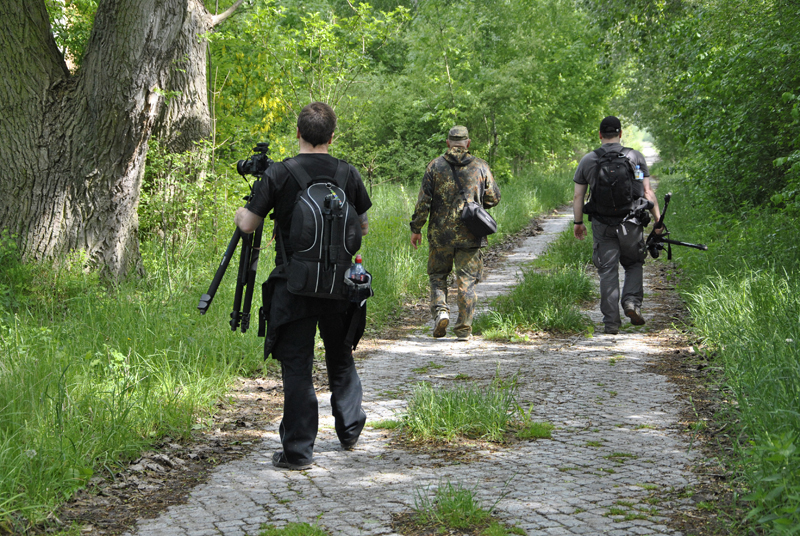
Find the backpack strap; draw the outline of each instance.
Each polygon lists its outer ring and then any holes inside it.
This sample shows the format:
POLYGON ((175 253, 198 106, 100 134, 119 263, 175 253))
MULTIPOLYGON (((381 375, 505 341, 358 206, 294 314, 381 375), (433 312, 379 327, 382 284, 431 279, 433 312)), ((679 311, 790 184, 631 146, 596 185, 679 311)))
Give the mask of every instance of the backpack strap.
POLYGON ((294 158, 288 158, 282 162, 289 172, 297 182, 301 190, 306 190, 313 180, 305 170, 294 158))
POLYGON ((349 170, 350 167, 348 163, 343 160, 338 160, 337 169, 333 178, 333 181, 345 192, 350 175, 349 170))
MULTIPOLYGON (((301 191, 306 189, 314 180, 298 162, 293 158, 288 158, 282 162, 301 188, 301 191)), ((349 178, 349 164, 342 160, 338 160, 336 171, 332 181, 344 191, 349 178)))
MULTIPOLYGON (((457 170, 455 165, 450 162, 445 160, 451 168, 455 184, 458 188, 460 193, 463 195, 465 203, 470 203, 464 188, 459 178, 457 170)), ((483 203, 484 192, 483 189, 483 183, 482 179, 479 183, 479 199, 482 206, 483 203)))

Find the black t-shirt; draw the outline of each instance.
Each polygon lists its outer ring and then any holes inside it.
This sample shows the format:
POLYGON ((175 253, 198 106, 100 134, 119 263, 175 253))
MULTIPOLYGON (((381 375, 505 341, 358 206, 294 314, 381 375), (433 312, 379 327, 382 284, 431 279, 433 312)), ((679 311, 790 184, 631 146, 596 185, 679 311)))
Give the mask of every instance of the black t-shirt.
MULTIPOLYGON (((283 239, 287 255, 291 257, 292 251, 288 238, 290 232, 292 212, 296 201, 301 192, 297 182, 281 161, 270 166, 254 187, 253 198, 247 203, 246 208, 261 217, 266 218, 270 211, 274 211, 274 219, 283 239)), ((327 154, 317 153, 303 153, 294 157, 295 161, 300 164, 312 179, 319 177, 334 178, 339 160, 327 154)), ((347 183, 344 189, 347 201, 351 203, 359 215, 366 213, 372 204, 359 172, 349 164, 349 173, 347 183)), ((276 264, 282 264, 283 260, 280 251, 280 245, 276 243, 276 264)))

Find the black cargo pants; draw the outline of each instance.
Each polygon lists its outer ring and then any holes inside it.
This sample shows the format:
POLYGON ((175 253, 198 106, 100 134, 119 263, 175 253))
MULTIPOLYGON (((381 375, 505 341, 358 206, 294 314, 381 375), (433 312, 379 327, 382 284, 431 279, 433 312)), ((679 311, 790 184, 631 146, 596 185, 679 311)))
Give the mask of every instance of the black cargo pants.
POLYGON ((356 442, 366 422, 366 415, 362 408, 362 385, 354 364, 351 348, 343 344, 349 325, 349 316, 345 314, 311 316, 281 325, 272 354, 281 363, 284 394, 284 410, 280 428, 280 435, 285 457, 290 463, 299 465, 311 463, 318 426, 318 404, 312 377, 315 335, 317 324, 325 346, 325 357, 336 433, 341 443, 351 444, 356 442))

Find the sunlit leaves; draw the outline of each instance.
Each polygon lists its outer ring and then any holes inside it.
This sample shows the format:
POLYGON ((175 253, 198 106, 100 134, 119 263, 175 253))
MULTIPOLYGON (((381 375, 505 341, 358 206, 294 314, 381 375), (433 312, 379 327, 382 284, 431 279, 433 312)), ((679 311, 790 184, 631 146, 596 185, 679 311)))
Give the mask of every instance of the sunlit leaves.
POLYGON ((45 0, 56 42, 68 61, 75 67, 80 65, 86 45, 89 38, 94 20, 94 15, 97 9, 97 0, 45 0))

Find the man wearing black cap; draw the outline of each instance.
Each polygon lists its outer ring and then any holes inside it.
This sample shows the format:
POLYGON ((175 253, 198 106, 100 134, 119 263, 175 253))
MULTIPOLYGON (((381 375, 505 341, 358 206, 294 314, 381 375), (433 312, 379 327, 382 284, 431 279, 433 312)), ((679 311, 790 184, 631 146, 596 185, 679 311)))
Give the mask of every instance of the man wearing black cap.
POLYGON ((447 302, 447 279, 454 267, 456 275, 458 316, 453 331, 459 341, 469 340, 476 301, 475 286, 482 279, 483 269, 482 248, 488 244, 486 238, 474 236, 459 218, 467 200, 481 203, 485 209, 495 206, 500 202, 500 191, 486 162, 470 154, 468 149, 471 141, 466 126, 455 125, 448 133, 446 153, 430 162, 424 174, 415 210, 410 223, 412 245, 416 249, 422 240, 421 230, 430 216, 428 226, 429 254, 427 270, 431 288, 431 311, 434 321, 433 337, 440 338, 444 336, 449 322, 449 306, 447 302))
POLYGON ((645 320, 641 313, 643 294, 643 265, 646 253, 642 217, 643 209, 636 213, 635 209, 649 208, 655 221, 659 220, 660 211, 655 194, 650 185, 648 166, 642 154, 621 144, 622 131, 618 117, 608 116, 600 124, 599 135, 602 146, 582 158, 573 178, 575 185, 573 202, 574 224, 574 236, 581 241, 587 236, 587 230, 583 222, 583 213, 587 212, 592 223, 593 243, 593 262, 597 269, 600 280, 601 307, 605 334, 617 334, 621 325, 619 303, 633 325, 643 325, 645 320), (621 298, 620 296, 618 269, 619 263, 624 267, 625 275, 621 298), (630 203, 616 203, 620 195, 631 199, 630 203), (619 170, 620 179, 605 179, 619 170), (590 188, 590 201, 584 206, 587 189, 590 188))

